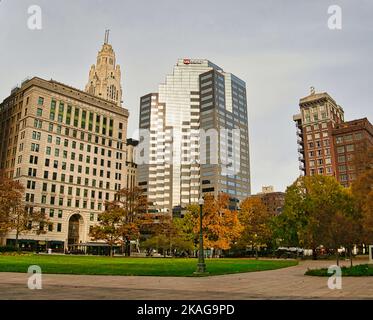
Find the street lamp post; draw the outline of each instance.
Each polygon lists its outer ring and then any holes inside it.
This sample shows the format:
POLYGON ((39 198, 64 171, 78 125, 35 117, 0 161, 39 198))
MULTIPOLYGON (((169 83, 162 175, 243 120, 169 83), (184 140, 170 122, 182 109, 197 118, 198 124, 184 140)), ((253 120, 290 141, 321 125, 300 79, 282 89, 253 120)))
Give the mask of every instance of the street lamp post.
POLYGON ((200 217, 199 222, 200 226, 199 237, 199 255, 198 259, 197 270, 196 272, 197 274, 206 273, 206 266, 204 258, 203 238, 202 220, 203 218, 203 207, 204 201, 202 197, 199 200, 200 211, 199 213, 200 217))

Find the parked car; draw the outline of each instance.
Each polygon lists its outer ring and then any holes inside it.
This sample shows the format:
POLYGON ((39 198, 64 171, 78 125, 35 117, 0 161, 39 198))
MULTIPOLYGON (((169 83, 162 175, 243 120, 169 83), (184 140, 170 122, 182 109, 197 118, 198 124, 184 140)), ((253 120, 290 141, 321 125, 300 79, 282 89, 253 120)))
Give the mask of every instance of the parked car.
POLYGON ((302 257, 304 254, 304 249, 295 247, 279 247, 275 252, 275 256, 278 258, 295 258, 302 257))

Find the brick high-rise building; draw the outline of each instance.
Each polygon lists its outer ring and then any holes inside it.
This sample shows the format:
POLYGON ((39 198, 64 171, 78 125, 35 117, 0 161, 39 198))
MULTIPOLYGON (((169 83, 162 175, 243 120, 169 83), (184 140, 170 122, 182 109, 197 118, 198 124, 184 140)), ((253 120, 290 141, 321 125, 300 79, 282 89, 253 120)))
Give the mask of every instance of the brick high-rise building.
POLYGON ((301 174, 309 176, 317 174, 334 176, 343 186, 349 186, 352 181, 356 179, 357 175, 363 171, 364 163, 371 162, 372 154, 367 151, 373 145, 373 132, 372 125, 367 118, 344 122, 344 110, 326 93, 315 93, 313 87, 310 95, 301 99, 299 104, 301 112, 293 117, 297 127, 298 147, 301 174), (359 161, 363 153, 366 154, 366 159, 359 161))
POLYGON ((355 180, 358 175, 368 168, 373 168, 373 127, 367 118, 363 118, 338 124, 333 131, 333 139, 335 148, 336 160, 336 176, 338 181, 343 185, 347 187, 355 180))
POLYGON ((300 170, 302 175, 313 175, 317 174, 324 175, 336 176, 336 160, 332 134, 333 130, 336 126, 344 121, 344 111, 327 92, 317 93, 311 87, 311 94, 301 99, 299 104, 300 108, 300 113, 294 116, 293 119, 296 123, 298 140, 298 152, 300 164, 300 170))

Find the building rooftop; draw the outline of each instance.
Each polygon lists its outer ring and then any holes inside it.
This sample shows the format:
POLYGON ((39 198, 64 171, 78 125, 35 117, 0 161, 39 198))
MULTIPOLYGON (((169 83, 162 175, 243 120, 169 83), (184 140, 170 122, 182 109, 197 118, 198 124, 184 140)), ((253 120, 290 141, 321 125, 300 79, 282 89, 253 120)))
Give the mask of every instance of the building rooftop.
POLYGON ((333 131, 333 134, 336 134, 348 132, 352 131, 365 129, 366 130, 373 136, 373 126, 367 118, 365 117, 366 118, 357 119, 349 121, 344 122, 336 125, 336 126, 333 131))
POLYGON ((78 89, 57 81, 52 79, 48 80, 38 77, 33 77, 33 78, 25 80, 22 82, 21 86, 16 88, 12 90, 11 95, 5 98, 3 102, 10 98, 14 94, 15 94, 20 90, 26 90, 31 87, 35 86, 52 91, 57 92, 62 95, 66 95, 67 97, 83 101, 94 106, 105 109, 108 111, 129 117, 129 113, 128 110, 122 107, 118 107, 115 103, 78 89))

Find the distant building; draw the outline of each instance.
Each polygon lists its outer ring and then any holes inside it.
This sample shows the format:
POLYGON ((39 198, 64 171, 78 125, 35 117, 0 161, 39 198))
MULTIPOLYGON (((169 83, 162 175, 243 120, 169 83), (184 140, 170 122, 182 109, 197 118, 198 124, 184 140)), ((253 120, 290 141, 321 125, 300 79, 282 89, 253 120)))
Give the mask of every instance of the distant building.
POLYGON ((139 142, 135 139, 129 138, 126 142, 127 147, 126 158, 127 176, 126 183, 126 187, 127 189, 131 189, 137 186, 137 165, 135 161, 135 149, 139 142))
POLYGON ((274 192, 274 187, 272 186, 262 186, 262 193, 269 193, 274 192))
POLYGON ((278 214, 282 213, 285 202, 285 193, 283 192, 275 192, 273 186, 263 186, 262 188, 262 192, 256 194, 251 196, 252 197, 259 197, 267 208, 270 213, 274 215, 278 215, 278 214))
POLYGON ((337 125, 333 131, 333 138, 335 147, 336 161, 336 176, 338 181, 343 185, 347 187, 355 180, 357 176, 367 168, 373 168, 372 162, 373 134, 373 127, 367 118, 360 119, 346 122, 337 125))

